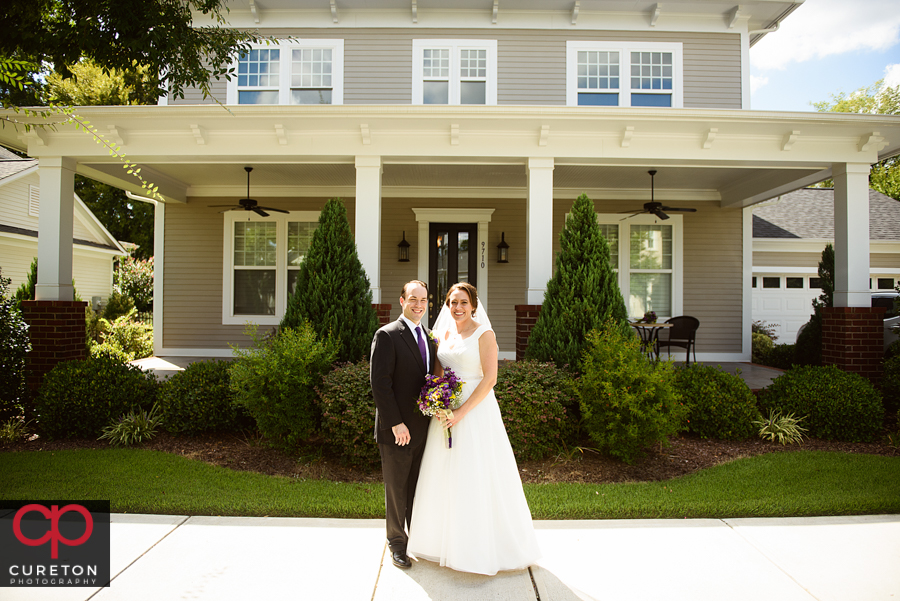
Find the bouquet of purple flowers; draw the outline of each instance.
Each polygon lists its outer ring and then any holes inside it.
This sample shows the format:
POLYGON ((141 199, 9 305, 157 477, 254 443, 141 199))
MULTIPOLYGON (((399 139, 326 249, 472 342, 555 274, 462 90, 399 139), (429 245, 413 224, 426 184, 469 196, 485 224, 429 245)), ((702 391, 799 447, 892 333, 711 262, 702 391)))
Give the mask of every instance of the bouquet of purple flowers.
MULTIPOLYGON (((458 408, 461 403, 461 392, 463 383, 450 368, 445 368, 443 377, 430 374, 426 374, 426 383, 421 390, 418 402, 419 407, 423 414, 429 417, 443 415, 447 420, 453 417, 452 410, 458 408)), ((452 439, 451 428, 445 428, 444 433, 449 448, 452 448, 452 439)))

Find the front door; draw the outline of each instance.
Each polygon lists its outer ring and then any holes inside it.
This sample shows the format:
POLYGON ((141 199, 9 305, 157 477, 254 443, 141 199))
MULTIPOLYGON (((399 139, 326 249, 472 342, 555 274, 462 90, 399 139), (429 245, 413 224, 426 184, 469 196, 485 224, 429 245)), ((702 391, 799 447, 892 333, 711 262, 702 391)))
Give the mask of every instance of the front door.
POLYGON ((454 284, 460 282, 468 282, 477 287, 477 223, 431 223, 430 227, 429 262, 429 327, 433 326, 449 289, 454 284))

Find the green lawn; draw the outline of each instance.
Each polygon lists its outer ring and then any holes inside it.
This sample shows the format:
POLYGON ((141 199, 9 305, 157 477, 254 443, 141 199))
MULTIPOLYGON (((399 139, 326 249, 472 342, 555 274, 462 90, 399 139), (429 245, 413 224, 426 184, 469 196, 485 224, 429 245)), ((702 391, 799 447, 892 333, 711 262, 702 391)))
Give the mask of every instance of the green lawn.
MULTIPOLYGON (((0 453, 0 498, 20 500, 51 500, 110 499, 113 512, 198 515, 277 516, 357 518, 383 518, 383 487, 379 484, 351 484, 267 476, 222 468, 156 451, 111 449, 69 451, 0 453)), ((900 513, 900 458, 813 451, 771 454, 740 460, 667 482, 593 485, 581 484, 550 484, 524 486, 534 519, 697 518, 875 514, 900 513)))

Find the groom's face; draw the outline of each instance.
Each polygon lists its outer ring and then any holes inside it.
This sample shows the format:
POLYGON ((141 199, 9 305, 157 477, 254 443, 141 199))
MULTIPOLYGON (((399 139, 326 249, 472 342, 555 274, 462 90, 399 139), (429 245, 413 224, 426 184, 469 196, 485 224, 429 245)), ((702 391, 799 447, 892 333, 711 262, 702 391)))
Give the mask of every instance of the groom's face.
POLYGON ((406 318, 415 323, 419 324, 425 312, 427 305, 427 291, 422 285, 417 285, 410 283, 406 290, 406 298, 401 297, 400 302, 403 314, 406 318))

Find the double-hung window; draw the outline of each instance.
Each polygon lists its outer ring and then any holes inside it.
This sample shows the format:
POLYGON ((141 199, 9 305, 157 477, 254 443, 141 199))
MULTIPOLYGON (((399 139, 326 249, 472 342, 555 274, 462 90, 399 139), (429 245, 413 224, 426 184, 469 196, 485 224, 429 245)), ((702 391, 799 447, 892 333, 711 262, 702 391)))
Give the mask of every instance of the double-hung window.
POLYGON ((497 105, 497 73, 496 60, 497 40, 413 40, 413 104, 470 105, 497 105))
POLYGON ((567 45, 567 105, 572 106, 673 107, 678 108, 683 107, 683 76, 682 45, 678 43, 638 42, 595 42, 569 41, 567 45))
POLYGON ((263 217, 241 211, 225 213, 223 277, 223 324, 242 324, 249 321, 262 325, 276 325, 285 312, 288 298, 294 291, 300 266, 305 258, 315 230, 318 225, 319 212, 294 212, 263 217))
POLYGON ((238 58, 234 74, 228 84, 227 104, 343 104, 343 40, 292 40, 269 46, 254 46, 238 58))
POLYGON ((624 298, 629 315, 633 318, 639 318, 649 311, 654 311, 660 317, 666 318, 682 314, 682 215, 673 215, 663 223, 653 215, 640 215, 621 221, 620 214, 598 214, 598 220, 602 233, 610 245, 610 264, 618 274, 619 286, 624 298))

